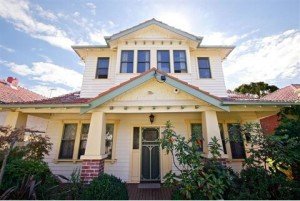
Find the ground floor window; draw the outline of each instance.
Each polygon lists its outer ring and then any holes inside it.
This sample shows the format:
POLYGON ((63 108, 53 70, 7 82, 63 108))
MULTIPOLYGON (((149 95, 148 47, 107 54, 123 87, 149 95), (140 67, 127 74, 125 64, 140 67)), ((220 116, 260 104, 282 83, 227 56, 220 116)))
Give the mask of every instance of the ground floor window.
POLYGON ((73 157, 74 147, 76 135, 77 129, 77 124, 71 123, 73 124, 66 124, 64 125, 63 134, 61 142, 59 157, 59 159, 72 159, 73 157))
POLYGON ((81 130, 80 141, 78 156, 78 158, 79 160, 81 156, 85 154, 86 147, 88 134, 89 130, 90 124, 82 124, 81 130))
POLYGON ((203 141, 202 128, 202 124, 200 123, 192 123, 191 126, 191 140, 196 143, 199 147, 198 151, 203 152, 203 141))
POLYGON ((229 139, 230 141, 230 145, 232 157, 234 159, 243 159, 246 157, 244 145, 242 135, 240 131, 240 124, 235 124, 231 123, 233 124, 227 124, 228 128, 229 139))
POLYGON ((221 138, 223 150, 224 154, 227 154, 226 141, 224 131, 223 124, 221 123, 219 123, 219 126, 221 138))
POLYGON ((113 142, 113 138, 114 132, 115 127, 113 123, 110 123, 106 124, 106 137, 105 148, 105 152, 108 156, 107 155, 107 159, 112 159, 113 142))

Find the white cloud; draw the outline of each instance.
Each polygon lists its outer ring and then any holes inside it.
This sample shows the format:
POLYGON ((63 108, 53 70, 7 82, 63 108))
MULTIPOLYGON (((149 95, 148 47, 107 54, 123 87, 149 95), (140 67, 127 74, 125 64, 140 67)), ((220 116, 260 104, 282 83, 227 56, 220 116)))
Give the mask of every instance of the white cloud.
POLYGON ((93 42, 99 43, 101 44, 105 44, 105 41, 104 36, 109 35, 109 34, 106 30, 102 29, 103 30, 99 30, 94 32, 89 33, 89 39, 93 42))
MULTIPOLYGON (((14 25, 15 29, 26 33, 30 35, 31 37, 40 39, 45 41, 52 45, 68 50, 72 50, 71 46, 75 42, 69 38, 65 32, 50 24, 46 24, 35 19, 32 14, 31 9, 32 5, 28 1, 24 0, 0 0, 0 16, 8 21, 14 25)), ((45 12, 44 15, 50 15, 50 12, 45 12)))
POLYGON ((48 56, 44 55, 40 55, 42 54, 38 55, 43 58, 45 61, 45 62, 49 63, 53 63, 52 58, 51 60, 48 56))
POLYGON ((90 9, 92 14, 95 15, 96 15, 96 5, 90 2, 88 2, 87 4, 86 2, 86 6, 90 9))
POLYGON ((7 46, 0 45, 0 48, 5 50, 6 51, 11 53, 16 51, 15 50, 11 48, 5 47, 7 46))
POLYGON ((66 94, 74 91, 67 90, 63 88, 59 87, 53 87, 42 85, 36 85, 34 86, 28 89, 30 89, 30 90, 42 95, 49 98, 52 97, 54 97, 66 94))
POLYGON ((45 10, 40 6, 39 5, 35 5, 35 9, 37 10, 39 16, 44 17, 42 18, 47 19, 53 21, 57 20, 57 16, 53 13, 51 11, 45 10))
POLYGON ((11 68, 11 71, 17 74, 24 76, 30 76, 31 79, 41 81, 45 83, 60 84, 64 85, 73 89, 73 90, 77 90, 80 89, 82 80, 82 74, 70 69, 50 63, 42 62, 34 62, 30 68, 28 65, 22 65, 11 62, 6 62, 5 65, 11 68))
POLYGON ((211 33, 206 36, 204 36, 203 40, 202 45, 235 45, 239 40, 244 39, 252 34, 258 32, 256 31, 260 31, 258 29, 242 35, 235 35, 227 36, 229 35, 221 32, 215 32, 211 33))
POLYGON ((228 89, 232 88, 244 83, 262 81, 275 84, 285 79, 300 78, 300 30, 289 30, 279 34, 266 37, 246 41, 236 48, 224 63, 224 72, 228 89))
POLYGON ((158 14, 157 20, 162 21, 162 22, 179 29, 187 31, 191 31, 192 30, 192 26, 191 22, 187 16, 185 15, 187 14, 179 13, 178 11, 174 12, 162 11, 162 12, 158 14))

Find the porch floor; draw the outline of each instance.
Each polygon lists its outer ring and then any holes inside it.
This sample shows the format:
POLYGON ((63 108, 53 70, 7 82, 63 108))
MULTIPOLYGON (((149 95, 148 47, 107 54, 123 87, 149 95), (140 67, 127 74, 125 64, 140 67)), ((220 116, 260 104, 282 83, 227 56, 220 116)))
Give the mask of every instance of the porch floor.
POLYGON ((159 188, 155 188, 151 189, 147 188, 138 188, 138 185, 140 184, 126 184, 128 192, 129 198, 131 200, 170 200, 171 198, 172 190, 168 188, 163 187, 159 188))

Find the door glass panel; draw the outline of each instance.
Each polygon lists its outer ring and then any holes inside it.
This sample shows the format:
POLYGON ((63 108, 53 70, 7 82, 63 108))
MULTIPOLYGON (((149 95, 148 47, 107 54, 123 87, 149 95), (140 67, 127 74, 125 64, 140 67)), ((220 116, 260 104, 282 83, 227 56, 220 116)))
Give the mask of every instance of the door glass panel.
POLYGON ((134 127, 133 136, 133 149, 139 149, 139 127, 134 127))
POLYGON ((157 128, 142 128, 142 162, 141 169, 142 167, 141 174, 141 181, 160 181, 160 153, 159 140, 158 142, 159 136, 159 129, 157 128))

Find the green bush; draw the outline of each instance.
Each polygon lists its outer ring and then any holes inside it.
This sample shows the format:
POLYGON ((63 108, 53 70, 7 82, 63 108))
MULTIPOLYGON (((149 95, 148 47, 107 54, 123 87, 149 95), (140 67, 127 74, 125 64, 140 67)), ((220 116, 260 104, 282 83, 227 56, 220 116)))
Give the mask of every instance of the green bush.
POLYGON ((85 188, 84 189, 82 193, 82 199, 87 200, 128 200, 128 195, 125 183, 121 180, 117 178, 114 176, 105 174, 101 174, 100 176, 96 178, 85 188))
POLYGON ((17 160, 13 160, 8 163, 5 169, 3 183, 3 185, 5 188, 15 186, 22 182, 23 178, 26 177, 33 175, 35 180, 38 180, 43 182, 45 181, 47 176, 51 174, 50 170, 48 166, 45 162, 41 161, 34 160, 30 160, 16 159, 17 160))
POLYGON ((261 199, 259 200, 278 199, 296 199, 299 195, 299 188, 297 188, 297 182, 287 180, 285 176, 281 174, 277 174, 273 173, 273 174, 269 171, 261 167, 251 167, 241 171, 239 178, 235 178, 235 181, 233 185, 229 190, 227 199, 240 200, 254 200, 261 199))

